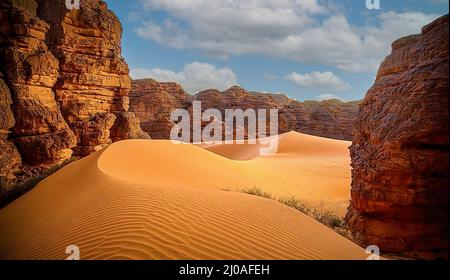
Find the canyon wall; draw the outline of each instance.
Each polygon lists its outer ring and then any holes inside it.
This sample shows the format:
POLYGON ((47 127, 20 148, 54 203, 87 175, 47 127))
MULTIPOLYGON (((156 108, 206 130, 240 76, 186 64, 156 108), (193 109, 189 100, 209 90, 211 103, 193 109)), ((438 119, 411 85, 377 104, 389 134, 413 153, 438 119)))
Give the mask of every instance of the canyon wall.
POLYGON ((49 167, 62 163, 73 155, 86 155, 99 149, 115 140, 134 138, 150 138, 140 128, 138 119, 128 111, 128 94, 131 85, 127 65, 122 57, 120 44, 122 28, 118 20, 102 0, 82 0, 80 9, 67 10, 64 0, 5 0, 0 3, 0 92, 0 113, 2 117, 0 129, 0 144, 2 148, 0 177, 2 181, 2 188, 10 181, 14 182, 15 173, 22 167, 32 166, 49 167))
POLYGON ((121 42, 122 28, 118 19, 107 7, 103 1, 93 0, 81 2, 81 8, 68 11, 65 5, 65 1, 55 0, 40 0, 39 5, 39 17, 50 24, 50 28, 47 41, 52 52, 59 61, 59 78, 54 87, 55 93, 65 120, 77 137, 77 146, 73 149, 76 155, 87 155, 111 143, 111 133, 116 139, 133 138, 140 138, 146 135, 136 125, 130 126, 137 123, 132 113, 128 113, 129 104, 128 95, 131 85, 128 66, 121 55, 121 42), (120 133, 128 133, 122 137, 120 133))
POLYGON ((76 140, 74 135, 63 118, 54 94, 53 87, 57 81, 59 68, 58 61, 51 53, 45 41, 50 26, 36 16, 37 4, 33 1, 3 1, 0 8, 2 26, 0 39, 1 67, 6 85, 9 89, 12 100, 11 108, 15 119, 15 124, 11 129, 11 137, 22 156, 23 161, 33 165, 42 164, 53 164, 61 162, 69 158, 72 153, 71 148, 76 145, 76 140))
POLYGON ((136 80, 132 81, 132 85, 130 93, 130 110, 136 114, 141 121, 141 127, 146 132, 154 139, 170 139, 170 131, 175 124, 170 119, 170 115, 173 110, 179 108, 186 108, 190 106, 192 97, 183 90, 179 84, 170 82, 165 83, 161 83, 151 79, 145 79, 141 80, 136 80))
MULTIPOLYGON (((17 172, 21 166, 21 158, 14 144, 8 140, 11 128, 15 126, 15 121, 12 109, 11 108, 12 101, 9 89, 4 82, 2 74, 0 72, 0 152, 0 186, 9 187, 15 178, 15 172, 17 172)), ((0 195, 3 190, 0 187, 0 195)))
POLYGON ((342 140, 351 140, 354 123, 358 114, 359 108, 359 101, 344 102, 334 99, 326 100, 320 102, 316 101, 303 101, 305 102, 294 101, 281 109, 279 116, 281 127, 280 132, 296 131, 317 136, 342 140))
POLYGON ((408 256, 429 258, 440 257, 448 258, 448 188, 449 167, 448 146, 449 142, 448 119, 448 64, 449 60, 448 37, 449 33, 448 16, 444 16, 422 29, 422 34, 402 38, 392 44, 392 54, 387 57, 379 69, 375 83, 361 104, 360 112, 355 127, 355 136, 351 147, 352 175, 351 204, 346 219, 352 231, 355 241, 364 246, 377 245, 383 253, 403 254, 408 256))
MULTIPOLYGON (((152 138, 159 139, 168 139, 174 123, 170 121, 170 113, 175 109, 181 108, 191 111, 192 101, 202 101, 202 111, 211 108, 216 108, 224 114, 225 109, 267 109, 279 109, 279 133, 294 131, 325 137, 344 140, 351 140, 353 125, 358 113, 358 102, 345 102, 334 100, 300 102, 289 98, 282 94, 277 94, 249 92, 239 86, 234 86, 222 92, 215 89, 204 90, 193 96, 186 93, 179 84, 159 82, 151 79, 133 80, 130 95, 130 108, 141 120, 143 130, 149 133, 152 138)), ((267 112, 267 120, 270 117, 267 112)))

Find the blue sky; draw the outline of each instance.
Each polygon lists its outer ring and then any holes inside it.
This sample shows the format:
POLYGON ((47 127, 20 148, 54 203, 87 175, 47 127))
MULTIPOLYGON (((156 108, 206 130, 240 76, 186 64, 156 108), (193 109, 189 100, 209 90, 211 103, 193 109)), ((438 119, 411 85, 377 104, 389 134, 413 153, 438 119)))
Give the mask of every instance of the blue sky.
POLYGON ((448 13, 448 0, 380 0, 380 10, 368 10, 364 0, 205 0, 137 0, 133 1, 107 0, 109 8, 116 13, 122 23, 124 32, 122 44, 123 54, 128 63, 133 78, 151 77, 161 81, 175 81, 181 83, 186 90, 192 94, 200 90, 213 87, 223 90, 236 83, 250 91, 283 93, 298 100, 317 100, 335 97, 344 100, 361 100, 372 84, 379 64, 390 51, 390 43, 399 37, 420 32, 421 27, 442 15, 448 13))

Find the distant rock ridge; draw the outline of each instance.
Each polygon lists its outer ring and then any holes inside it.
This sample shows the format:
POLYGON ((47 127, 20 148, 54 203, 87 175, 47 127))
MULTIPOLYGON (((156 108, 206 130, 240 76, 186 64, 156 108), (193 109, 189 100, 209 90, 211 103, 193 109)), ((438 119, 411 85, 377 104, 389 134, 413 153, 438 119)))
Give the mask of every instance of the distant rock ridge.
POLYGON ((359 101, 345 102, 337 100, 313 101, 300 102, 281 94, 250 92, 239 86, 233 86, 222 92, 216 89, 208 89, 193 95, 187 94, 179 84, 171 82, 158 82, 152 79, 142 79, 140 80, 133 80, 130 95, 130 108, 141 120, 142 128, 154 139, 169 139, 171 130, 174 124, 170 119, 170 113, 175 109, 184 109, 191 110, 193 101, 201 101, 203 110, 214 108, 224 113, 225 109, 275 109, 279 109, 279 134, 291 131, 296 131, 318 136, 351 141, 352 137, 353 124, 356 119, 359 101))
POLYGON ((140 80, 133 80, 130 92, 130 111, 134 112, 140 119, 142 129, 155 139, 170 139, 170 131, 174 124, 174 123, 170 121, 170 114, 173 109, 178 108, 184 108, 188 107, 191 101, 192 97, 188 94, 176 83, 169 82, 161 83, 151 79, 144 79, 140 80))
POLYGON ((0 144, 2 149, 0 177, 2 181, 2 187, 14 182, 15 174, 23 166, 44 166, 49 167, 62 163, 73 155, 87 155, 101 148, 115 140, 150 137, 140 129, 138 120, 133 113, 128 112, 128 95, 131 84, 128 74, 128 67, 121 55, 120 43, 122 30, 120 22, 112 12, 108 10, 105 2, 98 0, 83 0, 80 9, 68 10, 65 5, 65 1, 55 0, 5 0, 0 2, 0 93, 0 112, 2 119, 0 125, 0 144))
POLYGON ((392 43, 392 52, 381 65, 374 85, 368 92, 362 103, 355 129, 355 135, 351 148, 352 168, 352 199, 346 218, 356 242, 364 246, 377 245, 383 253, 403 254, 414 257, 433 258, 448 258, 449 228, 448 220, 449 202, 449 156, 448 152, 449 142, 448 118, 449 60, 449 24, 447 15, 424 27, 421 34, 406 37, 392 43))

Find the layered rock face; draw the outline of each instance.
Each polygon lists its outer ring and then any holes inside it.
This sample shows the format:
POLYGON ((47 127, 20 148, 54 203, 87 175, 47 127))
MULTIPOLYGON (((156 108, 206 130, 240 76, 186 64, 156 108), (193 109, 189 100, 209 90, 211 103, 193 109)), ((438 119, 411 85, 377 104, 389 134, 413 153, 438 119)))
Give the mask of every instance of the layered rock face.
POLYGON ((45 42, 46 36, 50 26, 36 16, 37 4, 33 1, 17 1, 7 0, 0 3, 1 23, 0 35, 1 70, 4 74, 6 83, 9 87, 12 99, 12 108, 15 118, 15 124, 12 130, 12 137, 21 154, 23 159, 26 163, 35 165, 46 164, 50 165, 61 162, 70 157, 72 153, 71 149, 76 143, 75 137, 62 116, 55 98, 53 89, 58 77, 58 61, 49 50, 45 42))
POLYGON ((15 124, 14 116, 10 106, 12 102, 9 89, 4 82, 2 74, 0 72, 0 151, 1 149, 0 158, 0 186, 5 187, 9 186, 15 178, 14 173, 20 168, 21 162, 21 158, 14 144, 8 140, 10 130, 15 124))
POLYGON ((403 38, 393 43, 391 55, 387 57, 380 67, 374 86, 370 89, 361 105, 361 109, 355 127, 355 136, 351 147, 352 167, 352 200, 346 219, 357 242, 363 246, 378 245, 381 251, 426 258, 437 257, 448 258, 448 187, 449 167, 448 146, 449 142, 448 119, 448 69, 449 55, 448 34, 448 15, 423 28, 422 34, 403 38))
POLYGON ((335 99, 331 100, 325 100, 320 102, 314 101, 306 101, 304 102, 294 101, 281 109, 280 114, 280 132, 284 133, 292 130, 318 136, 342 140, 351 140, 354 123, 358 114, 359 108, 359 101, 344 102, 335 99))
POLYGON ((65 5, 65 1, 55 0, 5 0, 0 2, 0 95, 0 143, 2 152, 0 157, 1 165, 0 176, 3 187, 5 181, 14 181, 14 175, 20 166, 46 168, 59 164, 74 155, 87 155, 113 141, 132 138, 149 138, 148 134, 141 130, 138 118, 128 110, 128 96, 130 85, 127 65, 121 56, 120 40, 122 31, 120 23, 102 0, 82 0, 80 9, 68 10, 65 5))
POLYGON ((151 79, 133 80, 130 95, 130 111, 134 112, 140 119, 142 129, 155 139, 170 139, 170 131, 175 124, 170 120, 170 115, 173 110, 176 109, 186 108, 190 106, 192 97, 183 90, 180 85, 171 82, 161 83, 151 79))
MULTIPOLYGON (((151 79, 132 81, 132 87, 130 95, 130 110, 136 113, 141 120, 143 129, 156 139, 168 139, 174 123, 170 121, 170 113, 175 109, 185 109, 192 112, 192 101, 201 101, 203 111, 210 108, 221 110, 223 121, 225 109, 266 109, 266 119, 269 120, 269 109, 279 109, 279 133, 295 131, 336 139, 351 140, 353 125, 358 113, 358 102, 343 102, 336 100, 328 100, 320 102, 314 101, 299 102, 291 99, 281 94, 273 94, 253 92, 249 92, 239 86, 234 86, 223 92, 213 89, 205 90, 193 96, 187 94, 177 83, 161 83, 151 79)), ((234 130, 239 129, 246 129, 234 127, 234 130)), ((208 123, 202 123, 203 127, 208 123)), ((265 130, 269 132, 269 126, 265 130)), ((248 133, 244 131, 245 136, 248 133)))
POLYGON ((55 0, 40 0, 39 5, 39 17, 50 24, 50 29, 47 40, 52 52, 59 61, 59 78, 54 88, 63 116, 77 137, 77 146, 74 150, 77 155, 87 155, 111 143, 111 134, 117 139, 144 137, 149 138, 146 134, 139 130, 139 120, 135 119, 133 114, 128 112, 129 104, 128 95, 130 87, 130 80, 128 67, 121 55, 121 40, 122 28, 120 22, 103 1, 93 0, 81 2, 81 8, 68 11, 65 5, 65 1, 55 0), (116 119, 121 123, 113 126, 116 119), (126 128, 126 124, 131 126, 126 128))

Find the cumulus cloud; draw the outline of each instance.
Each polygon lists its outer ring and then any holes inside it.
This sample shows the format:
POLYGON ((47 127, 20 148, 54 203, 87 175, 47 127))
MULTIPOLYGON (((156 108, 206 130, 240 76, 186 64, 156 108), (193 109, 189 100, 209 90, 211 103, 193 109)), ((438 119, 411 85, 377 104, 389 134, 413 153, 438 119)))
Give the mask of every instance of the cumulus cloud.
POLYGON ((171 1, 159 0, 141 0, 145 11, 164 11, 169 16, 162 22, 158 23, 144 19, 136 30, 139 36, 173 48, 202 50, 212 56, 226 58, 231 55, 258 54, 285 58, 304 63, 331 65, 347 71, 371 72, 377 69, 381 60, 389 53, 391 42, 399 37, 420 32, 421 27, 435 19, 437 15, 414 12, 397 13, 393 12, 381 13, 378 17, 376 23, 357 26, 350 24, 345 16, 336 12, 330 5, 324 5, 328 1, 306 0, 255 0, 251 1, 223 0, 194 1, 176 0, 171 1))
POLYGON ((216 88, 220 90, 224 90, 232 86, 237 84, 237 78, 235 73, 229 68, 218 68, 215 66, 210 64, 197 62, 193 62, 185 65, 182 71, 178 72, 157 68, 149 69, 139 68, 130 70, 130 76, 134 79, 151 78, 163 82, 177 82, 181 84, 186 91, 193 94, 199 91, 210 88, 216 88))
POLYGON ((349 83, 345 82, 333 73, 329 71, 323 72, 314 71, 314 72, 304 74, 300 74, 293 72, 285 77, 291 81, 298 86, 307 88, 316 89, 323 92, 328 91, 338 92, 342 91, 346 91, 352 89, 349 83))

